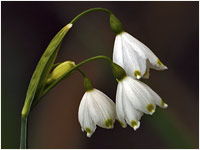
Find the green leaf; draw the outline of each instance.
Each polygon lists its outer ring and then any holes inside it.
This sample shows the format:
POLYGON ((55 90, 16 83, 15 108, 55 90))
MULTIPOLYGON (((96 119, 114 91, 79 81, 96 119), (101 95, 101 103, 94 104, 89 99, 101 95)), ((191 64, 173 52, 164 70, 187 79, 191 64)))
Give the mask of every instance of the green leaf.
POLYGON ((31 79, 27 92, 25 101, 24 106, 22 110, 22 116, 26 117, 29 114, 32 103, 35 97, 35 96, 39 96, 42 92, 45 85, 46 80, 48 75, 55 60, 61 44, 63 39, 68 31, 72 26, 72 24, 67 24, 69 25, 64 26, 54 37, 49 44, 44 53, 40 59, 34 72, 31 79))
POLYGON ((40 79, 37 90, 36 91, 35 96, 33 100, 33 105, 34 103, 38 103, 39 102, 35 102, 39 100, 36 98, 40 97, 40 96, 42 93, 44 89, 47 79, 49 75, 50 70, 51 72, 51 68, 52 68, 56 58, 58 52, 60 48, 60 45, 62 44, 60 44, 53 54, 52 54, 47 63, 40 78, 40 79))

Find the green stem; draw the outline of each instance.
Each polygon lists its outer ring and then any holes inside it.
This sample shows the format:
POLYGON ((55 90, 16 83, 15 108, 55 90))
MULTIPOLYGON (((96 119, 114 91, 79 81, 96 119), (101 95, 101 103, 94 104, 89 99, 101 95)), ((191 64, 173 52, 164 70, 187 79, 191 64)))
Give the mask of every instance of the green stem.
POLYGON ((21 120, 21 129, 20 144, 20 149, 26 149, 26 145, 27 137, 26 139, 27 133, 27 121, 28 117, 22 117, 21 120))
POLYGON ((84 78, 85 77, 86 77, 85 73, 81 70, 79 68, 75 69, 78 70, 84 78))
POLYGON ((38 98, 40 99, 46 95, 50 90, 58 84, 61 80, 67 76, 73 71, 83 65, 91 61, 98 59, 104 59, 111 63, 112 63, 112 61, 109 57, 100 55, 98 56, 92 57, 83 61, 82 62, 78 64, 74 67, 71 69, 65 74, 61 77, 55 81, 48 87, 46 88, 41 96, 41 97, 38 98))
POLYGON ((90 9, 89 9, 85 11, 84 11, 76 16, 70 23, 73 24, 81 17, 86 14, 91 12, 98 11, 103 11, 109 14, 113 14, 112 13, 110 10, 103 8, 92 8, 90 9))

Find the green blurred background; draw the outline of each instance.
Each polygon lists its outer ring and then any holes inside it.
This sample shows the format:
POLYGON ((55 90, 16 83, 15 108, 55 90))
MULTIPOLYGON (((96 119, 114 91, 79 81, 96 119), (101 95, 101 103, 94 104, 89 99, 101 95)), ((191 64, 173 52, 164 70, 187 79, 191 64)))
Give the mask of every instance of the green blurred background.
MULTIPOLYGON (((20 124, 20 115, 23 105, 27 88, 32 74, 42 54, 53 36, 79 13, 87 9, 94 7, 104 7, 111 10, 122 22, 126 31, 147 45, 160 59, 170 69, 160 72, 151 69, 151 75, 149 80, 142 80, 146 83, 162 97, 169 106, 166 110, 158 108, 153 116, 144 115, 141 120, 141 127, 136 131, 129 127, 125 129, 121 128, 118 122, 115 123, 115 128, 111 130, 102 129, 99 126, 90 140, 81 130, 78 121, 78 109, 81 98, 84 93, 83 84, 83 80, 80 74, 76 72, 69 78, 61 82, 51 91, 43 99, 31 113, 29 118, 28 133, 28 147, 31 148, 199 148, 199 106, 198 95, 199 89, 198 85, 199 79, 198 61, 199 51, 199 2, 7 2, 3 1, 1 5, 1 60, 2 66, 1 75, 1 145, 2 148, 19 148, 20 124)), ((111 31, 109 25, 109 16, 103 12, 94 12, 83 17, 77 21, 64 40, 56 62, 67 60, 73 60, 77 63, 83 60, 96 55, 104 55, 112 57, 112 52, 115 36, 111 31)), ((115 101, 115 95, 117 83, 113 77, 110 69, 108 63, 102 60, 97 60, 82 67, 85 72, 92 80, 96 88, 104 92, 115 101)))

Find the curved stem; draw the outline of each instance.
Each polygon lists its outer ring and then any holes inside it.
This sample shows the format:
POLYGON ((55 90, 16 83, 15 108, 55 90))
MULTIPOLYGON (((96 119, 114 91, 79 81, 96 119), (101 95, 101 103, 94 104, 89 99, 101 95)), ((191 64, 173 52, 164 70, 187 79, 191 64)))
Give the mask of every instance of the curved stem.
POLYGON ((39 100, 40 99, 46 95, 52 88, 58 84, 61 80, 67 76, 73 71, 83 65, 91 61, 98 59, 104 59, 108 61, 110 63, 112 63, 112 61, 109 57, 100 55, 98 56, 92 57, 83 61, 82 62, 78 64, 74 67, 71 69, 65 74, 61 77, 55 81, 48 87, 46 88, 40 98, 39 96, 39 100))
POLYGON ((86 77, 85 73, 83 71, 78 68, 75 69, 78 70, 84 78, 85 77, 86 77))
POLYGON ((82 16, 90 12, 99 11, 103 11, 109 14, 113 13, 109 10, 104 8, 92 8, 90 9, 89 9, 85 11, 84 11, 76 16, 70 23, 73 24, 82 16))

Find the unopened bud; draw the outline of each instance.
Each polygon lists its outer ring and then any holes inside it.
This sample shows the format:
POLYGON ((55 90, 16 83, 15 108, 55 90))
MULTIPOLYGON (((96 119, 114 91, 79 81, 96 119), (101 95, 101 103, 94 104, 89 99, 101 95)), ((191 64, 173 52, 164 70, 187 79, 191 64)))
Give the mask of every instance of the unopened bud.
POLYGON ((49 83, 59 78, 69 71, 71 71, 69 70, 75 66, 75 63, 72 61, 66 61, 62 63, 57 66, 52 72, 49 77, 47 81, 47 83, 49 83))

